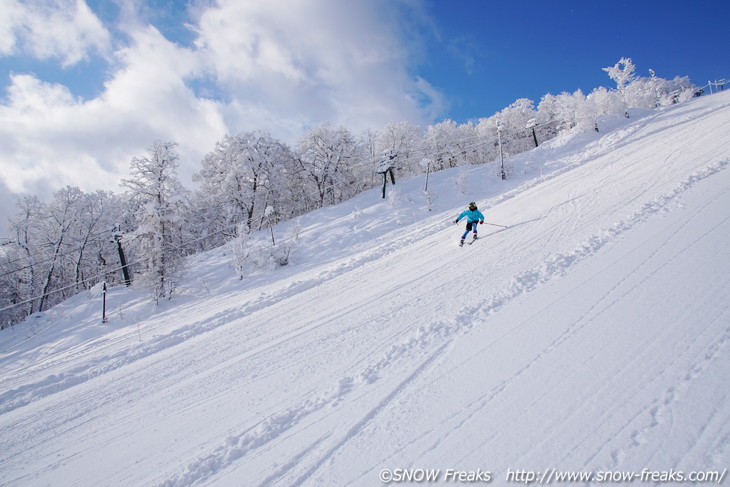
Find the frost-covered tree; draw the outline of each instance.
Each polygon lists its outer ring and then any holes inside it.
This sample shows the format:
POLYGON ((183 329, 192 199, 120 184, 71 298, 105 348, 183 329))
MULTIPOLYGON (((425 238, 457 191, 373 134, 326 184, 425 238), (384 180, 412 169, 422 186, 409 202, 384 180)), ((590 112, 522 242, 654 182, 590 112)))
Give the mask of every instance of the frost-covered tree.
POLYGON ((381 154, 385 151, 390 151, 398 156, 395 170, 403 176, 418 174, 422 172, 419 162, 422 158, 420 151, 422 140, 420 134, 420 128, 407 122, 391 122, 386 125, 382 131, 378 134, 374 154, 381 154))
POLYGON ((481 155, 481 148, 484 142, 479 139, 475 125, 471 123, 460 124, 456 127, 456 131, 454 145, 454 151, 457 157, 458 165, 463 165, 476 164, 482 162, 481 155))
POLYGON ((90 288, 102 280, 112 284, 119 280, 120 272, 115 272, 119 265, 116 245, 111 242, 110 237, 112 228, 121 223, 124 211, 121 198, 109 191, 98 191, 94 193, 82 193, 76 213, 77 220, 67 240, 68 265, 72 267, 69 278, 72 274, 76 293, 90 288))
POLYGON ((304 134, 298 146, 298 162, 304 182, 314 191, 309 196, 320 207, 342 201, 360 192, 366 186, 367 176, 371 170, 366 163, 366 155, 362 143, 355 138, 349 130, 342 126, 333 129, 328 123, 324 123, 304 134))
POLYGON ((668 80, 657 77, 652 69, 650 72, 650 77, 638 77, 634 78, 630 85, 624 89, 626 104, 631 108, 652 109, 662 106, 666 106, 691 99, 694 95, 696 88, 686 77, 683 78, 677 77, 673 80, 668 80))
POLYGON ((571 100, 570 104, 573 111, 572 116, 573 117, 575 126, 581 131, 588 131, 596 129, 596 110, 590 99, 583 94, 582 90, 578 89, 571 96, 571 100))
POLYGON ((112 271, 118 267, 113 246, 109 241, 109 230, 120 214, 119 198, 110 193, 102 192, 87 194, 75 187, 66 187, 56 192, 52 201, 47 204, 42 203, 35 197, 26 197, 18 202, 18 210, 11 220, 11 228, 16 238, 4 246, 0 263, 0 273, 8 282, 0 287, 0 302, 14 307, 3 313, 2 320, 18 321, 28 315, 46 309, 62 300, 90 287, 102 279, 113 282, 115 277, 112 271))
POLYGON ((590 107, 585 96, 581 90, 577 90, 573 93, 564 92, 558 95, 553 95, 549 94, 542 97, 540 104, 538 106, 538 118, 540 125, 544 129, 548 127, 552 128, 553 136, 561 131, 571 129, 579 125, 583 130, 594 126, 594 121, 593 112, 590 107))
POLYGON ((583 100, 579 96, 566 92, 564 92, 556 96, 556 114, 559 125, 562 129, 571 129, 577 125, 577 104, 583 100))
POLYGON ((25 261, 18 248, 11 242, 2 242, 2 246, 0 249, 0 330, 8 326, 20 321, 27 316, 29 303, 24 303, 29 299, 28 290, 21 279, 23 275, 21 271, 23 268, 21 263, 25 261))
POLYGON ((189 249, 199 252, 210 250, 221 246, 237 236, 237 227, 231 223, 233 221, 231 207, 231 203, 225 200, 217 194, 212 194, 202 190, 191 193, 188 224, 185 228, 185 235, 186 241, 190 242, 189 249))
POLYGON ((39 309, 35 301, 38 296, 40 269, 44 259, 42 252, 42 223, 45 217, 46 209, 36 196, 25 196, 17 202, 17 212, 10 220, 10 227, 15 237, 14 248, 12 254, 13 259, 8 259, 5 263, 6 274, 11 275, 16 283, 13 287, 13 297, 7 299, 13 303, 24 303, 25 315, 30 315, 39 309))
POLYGON ((454 120, 445 120, 428 127, 424 136, 424 148, 430 159, 434 162, 436 170, 441 170, 456 167, 463 164, 467 158, 464 153, 463 144, 474 143, 474 140, 459 140, 464 138, 463 132, 459 130, 459 126, 454 120))
POLYGON ((21 285, 17 287, 23 298, 28 304, 27 310, 29 314, 38 311, 43 311, 60 300, 73 294, 74 241, 81 228, 81 213, 85 194, 77 187, 67 187, 55 193, 54 198, 49 204, 44 204, 34 197, 25 198, 18 203, 19 212, 13 217, 11 225, 15 233, 15 244, 20 265, 10 270, 21 285))
POLYGON ((635 66, 633 63, 631 58, 621 58, 614 66, 603 68, 603 70, 607 72, 610 78, 616 83, 618 91, 624 103, 626 111, 625 112, 626 117, 628 117, 629 100, 627 98, 627 86, 636 78, 635 71, 635 66))
POLYGON ((48 218, 44 219, 46 247, 50 249, 48 261, 43 273, 41 292, 38 311, 43 311, 49 299, 54 278, 57 278, 57 273, 63 271, 63 266, 60 262, 62 251, 78 221, 80 208, 83 200, 83 194, 78 187, 67 187, 57 192, 53 201, 48 208, 48 218))
POLYGON ((176 144, 157 140, 152 145, 147 156, 132 158, 130 179, 123 179, 123 184, 127 189, 131 210, 138 226, 133 233, 133 240, 136 257, 144 264, 143 272, 137 283, 149 289, 156 300, 170 298, 183 271, 183 237, 188 198, 177 175, 178 154, 175 148, 176 144))
POLYGON ((636 78, 635 71, 635 66, 631 58, 621 58, 614 66, 603 68, 603 70, 607 72, 609 76, 617 85, 617 89, 620 93, 636 78))
POLYGON ((497 124, 498 119, 496 115, 486 118, 481 118, 474 128, 479 141, 479 156, 481 161, 486 162, 490 162, 499 159, 499 150, 497 124))
POLYGON ((692 83, 689 77, 685 76, 683 77, 677 76, 671 80, 660 79, 657 90, 659 94, 659 106, 667 106, 672 104, 685 102, 693 98, 697 92, 697 86, 692 83))
POLYGON ((606 89, 605 87, 598 87, 591 92, 587 98, 595 116, 598 117, 605 115, 618 115, 623 116, 624 108, 624 104, 618 92, 606 89))
POLYGON ((562 123, 559 119, 559 101, 557 96, 552 94, 545 94, 541 99, 537 107, 537 116, 536 118, 538 130, 542 132, 544 139, 550 139, 556 136, 562 128, 561 125, 562 123))
POLYGON ((202 162, 202 168, 194 179, 201 182, 202 191, 222 202, 221 208, 225 213, 225 225, 234 229, 238 223, 245 223, 248 228, 255 231, 261 228, 264 210, 268 204, 283 197, 287 191, 285 179, 293 166, 294 157, 291 151, 286 145, 263 132, 242 132, 234 136, 227 136, 217 144, 214 151, 205 156, 202 162))
POLYGON ((535 147, 531 136, 531 132, 528 133, 527 126, 528 121, 536 118, 537 114, 532 100, 525 98, 520 98, 499 113, 498 117, 502 125, 502 143, 505 151, 512 154, 516 154, 535 147))

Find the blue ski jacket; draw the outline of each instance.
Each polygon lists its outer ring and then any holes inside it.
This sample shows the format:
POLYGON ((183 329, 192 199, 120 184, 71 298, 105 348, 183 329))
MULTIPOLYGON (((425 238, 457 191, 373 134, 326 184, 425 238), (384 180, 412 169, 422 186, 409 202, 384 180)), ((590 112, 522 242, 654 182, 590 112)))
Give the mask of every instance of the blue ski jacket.
POLYGON ((484 221, 484 215, 477 209, 473 210, 466 210, 461 213, 455 220, 457 222, 466 216, 468 222, 472 222, 484 221))

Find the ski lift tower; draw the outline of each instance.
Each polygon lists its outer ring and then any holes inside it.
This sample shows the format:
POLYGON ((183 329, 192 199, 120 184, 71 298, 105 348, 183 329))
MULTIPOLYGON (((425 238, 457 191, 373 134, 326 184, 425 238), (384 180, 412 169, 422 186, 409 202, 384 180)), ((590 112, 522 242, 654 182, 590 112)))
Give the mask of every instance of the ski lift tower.
POLYGON ((395 182, 394 171, 395 162, 397 158, 397 154, 392 150, 389 149, 382 152, 380 164, 376 172, 383 175, 383 181, 382 198, 386 198, 386 188, 388 175, 390 175, 391 181, 394 186, 395 182))
POLYGON ((538 147, 538 141, 536 135, 536 131, 535 129, 538 124, 536 118, 531 118, 533 119, 528 120, 526 124, 526 128, 527 130, 531 130, 535 147, 538 147))
POLYGON ((125 284, 128 288, 131 284, 131 279, 125 255, 122 246, 121 242, 123 235, 123 233, 121 229, 121 225, 116 225, 111 231, 113 236, 111 242, 116 242, 117 246, 118 253, 120 260, 121 269, 123 274, 125 284))

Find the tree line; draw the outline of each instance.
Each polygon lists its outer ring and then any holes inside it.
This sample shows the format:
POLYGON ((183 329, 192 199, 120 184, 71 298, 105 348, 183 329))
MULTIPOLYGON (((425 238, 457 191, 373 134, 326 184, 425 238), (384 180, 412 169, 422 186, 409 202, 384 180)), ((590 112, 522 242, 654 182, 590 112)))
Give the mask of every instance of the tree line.
POLYGON ((650 109, 681 102, 695 96, 696 88, 686 76, 668 80, 656 77, 652 71, 649 77, 638 77, 631 59, 623 58, 614 66, 603 69, 616 84, 616 89, 598 88, 586 96, 580 91, 543 96, 538 104, 523 97, 493 116, 461 125, 450 119, 422 128, 406 122, 391 122, 378 132, 370 131, 356 135, 345 127, 323 123, 307 132, 293 148, 260 130, 225 136, 202 160, 200 169, 193 178, 199 187, 193 191, 183 186, 177 174, 179 158, 174 141, 154 141, 145 155, 131 159, 129 177, 122 181, 122 193, 103 191, 87 193, 70 186, 57 191, 47 204, 34 195, 18 200, 16 213, 10 218, 11 240, 0 246, 0 325, 5 326, 21 321, 103 281, 111 285, 124 283, 119 256, 123 245, 135 285, 144 286, 156 300, 172 296, 184 272, 185 256, 210 249, 324 206, 336 204, 379 184, 378 168, 385 154, 392 156, 397 177, 411 176, 458 166, 496 161, 503 154, 519 154, 566 130, 598 130, 598 119, 608 116, 629 116, 629 109, 650 109))

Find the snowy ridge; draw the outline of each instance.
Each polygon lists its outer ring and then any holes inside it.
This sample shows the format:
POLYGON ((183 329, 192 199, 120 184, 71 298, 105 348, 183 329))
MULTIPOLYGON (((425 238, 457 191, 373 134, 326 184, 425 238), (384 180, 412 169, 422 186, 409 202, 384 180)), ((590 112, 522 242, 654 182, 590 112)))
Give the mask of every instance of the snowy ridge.
POLYGON ((730 460, 730 414, 728 396, 730 317, 727 244, 730 234, 730 144, 723 129, 730 123, 730 97, 723 94, 648 114, 604 132, 554 141, 513 159, 515 177, 505 185, 495 177, 493 164, 432 174, 432 208, 427 209, 419 179, 398 182, 396 197, 380 201, 375 191, 301 218, 303 251, 291 265, 237 280, 230 266, 230 249, 224 248, 192 258, 190 278, 179 298, 154 310, 134 290, 111 290, 112 318, 107 326, 98 323, 98 297, 85 293, 46 313, 49 326, 27 339, 0 335, 0 411, 1 485, 376 485, 382 468, 487 469, 494 473, 494 485, 504 485, 507 469, 621 470, 722 469, 730 460), (456 242, 464 227, 448 223, 469 199, 477 199, 489 222, 510 224, 508 229, 481 226, 478 244, 457 248, 456 242), (467 172, 468 188, 456 187, 459 171, 467 172))

